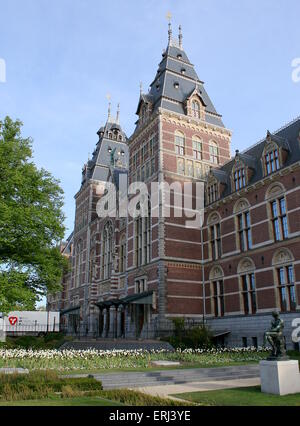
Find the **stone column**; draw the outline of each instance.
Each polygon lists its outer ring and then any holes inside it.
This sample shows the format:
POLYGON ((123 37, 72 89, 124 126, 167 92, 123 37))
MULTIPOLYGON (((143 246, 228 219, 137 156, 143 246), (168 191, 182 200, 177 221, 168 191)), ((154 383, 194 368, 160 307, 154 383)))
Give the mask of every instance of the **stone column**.
POLYGON ((115 309, 117 309, 113 306, 111 306, 109 310, 110 320, 109 326, 109 330, 108 337, 110 338, 114 338, 114 334, 115 318, 115 309))
POLYGON ((119 305, 117 312, 117 338, 121 337, 121 314, 123 310, 124 309, 120 306, 119 305))
POLYGON ((104 338, 106 337, 106 332, 107 316, 107 309, 104 309, 103 314, 103 329, 101 337, 104 338))

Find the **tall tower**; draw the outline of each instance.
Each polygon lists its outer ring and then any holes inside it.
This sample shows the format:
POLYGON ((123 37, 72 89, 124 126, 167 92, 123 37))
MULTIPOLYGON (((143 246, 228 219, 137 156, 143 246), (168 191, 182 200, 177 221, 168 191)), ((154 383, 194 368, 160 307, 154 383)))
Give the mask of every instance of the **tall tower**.
MULTIPOLYGON (((182 187, 185 182, 197 182, 205 179, 211 167, 218 167, 230 159, 231 132, 223 125, 222 117, 216 110, 204 87, 204 83, 198 76, 183 48, 183 34, 180 26, 178 39, 173 39, 171 23, 169 25, 167 49, 163 52, 161 61, 148 93, 141 92, 137 110, 138 119, 135 130, 129 141, 129 153, 130 159, 129 176, 130 182, 143 180, 150 189, 151 182, 179 183, 182 187)), ((156 302, 150 321, 159 321, 160 327, 170 317, 178 316, 201 317, 203 311, 201 241, 201 229, 186 229, 185 218, 177 218, 173 211, 170 217, 163 217, 163 206, 168 200, 160 199, 158 218, 152 216, 149 230, 149 222, 130 219, 128 229, 128 292, 154 291, 156 302)), ((140 326, 141 335, 145 327, 145 322, 149 321, 149 313, 143 312, 137 322, 140 326)), ((171 196, 171 212, 174 204, 171 196)))
POLYGON ((74 316, 73 320, 78 321, 78 325, 84 333, 91 333, 93 327, 97 326, 95 320, 99 315, 99 310, 94 305, 103 294, 110 295, 113 291, 111 282, 113 281, 112 277, 114 253, 118 245, 117 225, 114 219, 110 221, 106 218, 98 217, 96 206, 101 194, 99 194, 99 185, 113 180, 117 173, 127 173, 128 167, 128 151, 127 138, 119 123, 119 106, 116 118, 112 117, 109 103, 108 116, 105 126, 101 127, 97 133, 99 138, 92 156, 84 166, 82 172, 82 181, 80 189, 75 196, 76 204, 74 235, 74 246, 72 262, 72 273, 70 295, 70 300, 74 308, 78 308, 78 312, 74 311, 74 316), (102 240, 106 223, 111 231, 109 238, 109 251, 107 248, 107 266, 105 275, 100 267, 101 261, 104 257, 102 240))

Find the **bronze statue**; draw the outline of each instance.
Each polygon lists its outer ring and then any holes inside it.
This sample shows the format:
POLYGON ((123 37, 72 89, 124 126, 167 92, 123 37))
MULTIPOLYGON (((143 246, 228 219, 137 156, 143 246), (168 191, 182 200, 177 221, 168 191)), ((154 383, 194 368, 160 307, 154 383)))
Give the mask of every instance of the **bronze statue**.
POLYGON ((288 360, 289 358, 286 353, 284 337, 283 333, 284 323, 280 317, 278 312, 273 312, 272 314, 273 318, 270 330, 265 333, 265 345, 267 341, 271 345, 272 351, 268 359, 268 360, 272 361, 277 360, 277 361, 282 360, 288 360))

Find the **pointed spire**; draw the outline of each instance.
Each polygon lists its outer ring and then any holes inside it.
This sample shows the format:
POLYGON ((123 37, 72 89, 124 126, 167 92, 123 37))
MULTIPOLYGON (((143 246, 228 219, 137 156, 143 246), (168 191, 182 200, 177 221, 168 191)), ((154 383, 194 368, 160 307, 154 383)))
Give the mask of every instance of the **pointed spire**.
POLYGON ((179 42, 179 46, 181 50, 182 48, 182 41, 183 39, 182 28, 180 24, 179 29, 179 37, 178 35, 179 42))
POLYGON ((117 110, 116 123, 119 124, 120 110, 120 103, 118 103, 117 108, 117 110))

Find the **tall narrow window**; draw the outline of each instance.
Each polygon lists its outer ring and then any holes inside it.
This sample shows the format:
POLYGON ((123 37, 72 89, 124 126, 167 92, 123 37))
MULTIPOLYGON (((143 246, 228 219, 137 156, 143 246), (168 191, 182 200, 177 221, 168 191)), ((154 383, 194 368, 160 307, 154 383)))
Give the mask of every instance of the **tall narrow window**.
POLYGON ((144 265, 150 262, 151 258, 151 205, 149 202, 148 207, 148 211, 143 218, 142 214, 136 218, 135 223, 135 262, 136 266, 144 265))
POLYGON ((214 142, 210 142, 209 149, 210 158, 210 162, 214 164, 218 164, 219 162, 219 153, 217 144, 214 142))
POLYGON ((253 274, 248 274, 241 277, 242 281, 242 294, 243 298, 244 312, 246 315, 251 314, 255 314, 257 310, 256 292, 255 279, 255 275, 253 274))
POLYGON ((219 259, 222 255, 221 238, 221 229, 220 224, 217 224, 210 227, 210 231, 211 239, 210 243, 211 245, 211 249, 212 259, 215 260, 219 259))
POLYGON ((120 253, 119 260, 120 266, 119 264, 119 269, 121 273, 125 272, 126 268, 126 239, 124 235, 121 240, 120 247, 120 253))
POLYGON ((176 154, 181 155, 185 155, 185 138, 183 134, 177 131, 176 133, 175 131, 175 150, 176 154))
POLYGON ((104 228, 103 234, 102 247, 102 273, 103 279, 109 279, 111 276, 112 268, 113 256, 112 258, 113 242, 113 232, 112 227, 110 223, 107 223, 104 228))
POLYGON ((252 245, 251 224, 250 215, 249 211, 244 213, 240 214, 237 219, 238 223, 238 229, 239 241, 240 249, 243 253, 244 252, 252 249, 252 245))
POLYGON ((295 311, 297 305, 295 287, 293 265, 282 267, 277 270, 278 275, 279 293, 281 311, 285 312, 290 311, 295 311))
POLYGON ((192 116, 196 118, 200 119, 200 106, 198 102, 197 101, 193 101, 192 104, 192 116))
POLYGON ((201 160, 202 158, 202 144, 201 140, 197 137, 193 137, 193 141, 192 139, 193 145, 193 156, 195 160, 201 160))
POLYGON ((218 200, 218 187, 217 183, 214 183, 209 185, 207 190, 208 198, 208 204, 212 204, 214 202, 218 200))
POLYGON ((225 313, 224 291, 224 285, 223 280, 218 280, 220 281, 214 281, 213 284, 213 295, 214 309, 215 317, 223 317, 225 313))
POLYGON ((274 237, 275 241, 279 241, 288 238, 288 227, 287 218, 286 205, 285 198, 281 198, 281 199, 273 201, 271 204, 272 218, 274 237))
POLYGON ((234 186, 236 191, 237 191, 245 187, 246 185, 246 179, 245 172, 245 168, 241 168, 241 169, 235 171, 234 174, 234 186))
POLYGON ((280 169, 280 166, 278 149, 275 149, 275 150, 268 152, 265 156, 265 166, 267 175, 271 174, 280 169))

